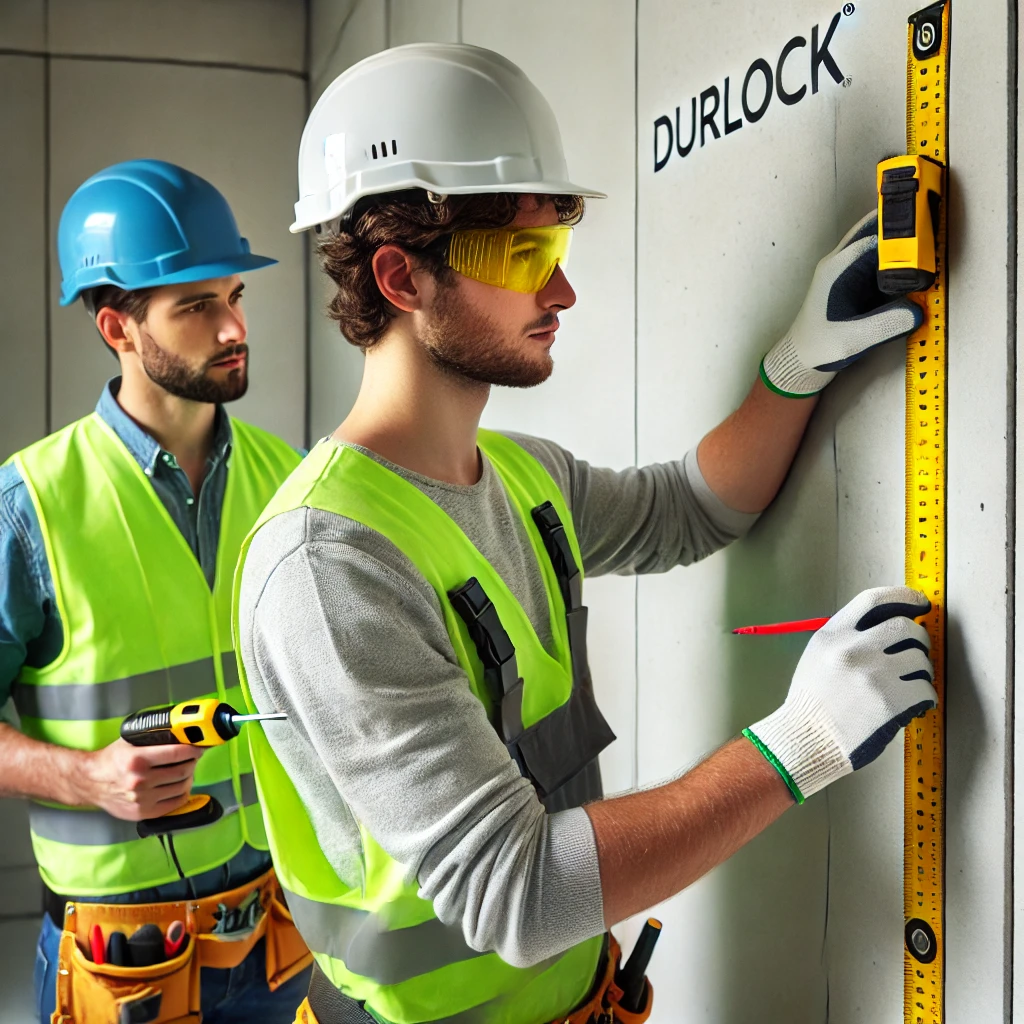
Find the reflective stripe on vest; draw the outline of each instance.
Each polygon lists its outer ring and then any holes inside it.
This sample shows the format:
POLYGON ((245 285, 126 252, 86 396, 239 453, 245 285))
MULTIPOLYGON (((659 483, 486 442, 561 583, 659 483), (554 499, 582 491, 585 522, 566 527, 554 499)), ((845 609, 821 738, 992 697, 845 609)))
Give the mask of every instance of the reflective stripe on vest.
MULTIPOLYGON (((334 871, 320 847, 310 819, 290 777, 273 752, 263 727, 251 727, 248 733, 253 766, 264 800, 263 811, 275 865, 298 927, 324 974, 347 995, 364 1002, 377 1019, 395 1024, 448 1020, 462 1024, 532 1024, 564 1016, 588 994, 603 945, 601 935, 578 945, 547 962, 523 969, 507 964, 494 952, 478 953, 466 945, 459 928, 443 926, 403 866, 391 858, 362 826, 364 876, 360 883, 347 884, 334 871)), ((342 515, 382 534, 404 553, 436 592, 454 650, 473 692, 492 713, 491 698, 476 648, 446 595, 473 576, 478 578, 514 645, 523 682, 521 710, 524 728, 533 725, 564 706, 573 690, 573 680, 565 606, 552 565, 530 511, 550 499, 563 523, 578 565, 581 561, 570 515, 556 484, 539 463, 508 439, 481 430, 478 443, 500 477, 512 507, 523 523, 547 590, 552 652, 545 650, 527 616, 500 577, 443 510, 412 484, 352 448, 322 441, 266 509, 244 545, 235 582, 236 648, 238 601, 242 568, 251 538, 268 519, 297 507, 312 507, 342 515)), ((254 710, 242 663, 238 672, 248 708, 254 710)))
POLYGON ((308 945, 327 956, 343 961, 348 969, 384 985, 393 985, 448 965, 486 955, 465 944, 461 928, 447 926, 435 917, 413 926, 389 931, 381 916, 364 909, 317 902, 285 889, 288 908, 308 945))
MULTIPOLYGON (((116 718, 120 720, 137 710, 166 703, 179 703, 205 691, 211 679, 216 679, 212 658, 204 658, 193 662, 100 683, 71 683, 51 686, 15 684, 11 693, 19 716, 48 719, 54 721, 92 721, 116 718)), ((220 655, 225 689, 238 686, 237 667, 234 652, 228 651, 220 655)))
MULTIPOLYGON (((230 584, 240 544, 263 507, 300 458, 287 444, 264 432, 232 420, 233 443, 222 511, 215 581, 212 593, 199 562, 136 461, 106 422, 94 413, 21 452, 13 458, 32 499, 42 533, 64 637, 63 649, 52 663, 40 669, 23 667, 12 692, 25 735, 82 750, 95 750, 117 739, 121 720, 134 710, 209 695, 238 704, 242 701, 230 639, 230 584)), ((100 896, 152 887, 179 877, 157 838, 138 839, 134 823, 118 821, 102 811, 31 804, 32 843, 43 879, 53 891, 81 896, 100 896)), ((176 851, 187 876, 225 864, 244 844, 267 848, 246 746, 230 744, 208 750, 196 765, 195 786, 224 796, 226 814, 218 822, 176 837, 176 851)))
MULTIPOLYGON (((32 801, 29 806, 30 827, 36 836, 44 839, 81 846, 99 846, 138 840, 135 822, 115 818, 103 811, 55 806, 32 801)), ((208 785, 195 785, 192 792, 209 794, 221 803, 225 817, 238 812, 240 808, 259 804, 254 775, 250 771, 239 776, 241 799, 236 798, 233 780, 229 779, 208 785)))

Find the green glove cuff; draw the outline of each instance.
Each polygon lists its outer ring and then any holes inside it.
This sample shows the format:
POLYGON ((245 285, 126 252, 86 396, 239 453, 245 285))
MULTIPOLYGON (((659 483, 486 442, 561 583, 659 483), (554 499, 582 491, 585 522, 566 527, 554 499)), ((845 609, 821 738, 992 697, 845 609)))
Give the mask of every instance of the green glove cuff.
POLYGON ((769 378, 765 370, 764 359, 762 359, 759 368, 759 376, 764 385, 772 392, 786 398, 795 399, 805 399, 813 397, 821 393, 818 391, 803 393, 793 393, 783 390, 775 385, 769 378))
POLYGON ((758 750, 775 769, 781 777, 794 797, 798 805, 805 803, 805 798, 788 771, 770 750, 748 727, 741 732, 758 750))

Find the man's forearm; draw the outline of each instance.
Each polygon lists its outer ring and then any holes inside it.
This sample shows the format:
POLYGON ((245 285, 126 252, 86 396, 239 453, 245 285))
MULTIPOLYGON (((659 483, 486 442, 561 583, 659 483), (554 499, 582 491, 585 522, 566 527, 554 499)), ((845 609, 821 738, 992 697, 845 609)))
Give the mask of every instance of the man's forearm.
POLYGON ((797 451, 817 398, 790 398, 773 393, 758 379, 740 407, 702 440, 698 448, 698 464, 709 487, 729 507, 739 512, 755 513, 763 511, 778 493, 797 451))
POLYGON ((25 736, 8 724, 0 723, 0 797, 25 797, 48 800, 69 805, 77 805, 83 802, 80 783, 82 779, 84 752, 47 743, 25 736))
POLYGON ((729 743, 681 778, 657 788, 591 804, 585 807, 595 831, 606 923, 609 927, 678 893, 726 859, 783 814, 795 801, 779 774, 747 739, 738 739, 729 743))

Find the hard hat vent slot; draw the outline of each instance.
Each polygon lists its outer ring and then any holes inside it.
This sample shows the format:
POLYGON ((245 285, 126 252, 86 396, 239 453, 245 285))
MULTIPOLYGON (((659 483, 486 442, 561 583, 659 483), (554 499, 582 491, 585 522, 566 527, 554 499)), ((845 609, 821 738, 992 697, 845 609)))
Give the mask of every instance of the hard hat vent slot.
MULTIPOLYGON (((380 157, 386 157, 389 155, 387 141, 382 141, 380 145, 380 157)), ((375 160, 379 159, 378 154, 378 149, 376 144, 372 144, 371 148, 372 158, 375 160)), ((392 139, 391 146, 391 156, 397 155, 397 142, 392 139)))

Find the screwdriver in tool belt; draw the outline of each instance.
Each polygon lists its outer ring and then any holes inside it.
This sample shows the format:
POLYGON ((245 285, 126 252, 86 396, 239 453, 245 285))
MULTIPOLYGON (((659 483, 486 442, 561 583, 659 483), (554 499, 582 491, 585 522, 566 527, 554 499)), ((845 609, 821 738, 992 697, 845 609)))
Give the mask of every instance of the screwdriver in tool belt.
POLYGON ((215 698, 201 698, 163 707, 136 712, 125 719, 121 725, 120 734, 125 741, 137 746, 168 744, 183 744, 204 747, 220 745, 238 736, 241 724, 250 721, 282 720, 288 718, 285 712, 241 714, 230 705, 215 698))
POLYGON ((649 918, 643 928, 629 959, 615 974, 615 983, 624 991, 620 1006, 629 1013, 640 1013, 645 1009, 647 987, 646 982, 646 971, 662 929, 662 923, 654 918, 649 918))

